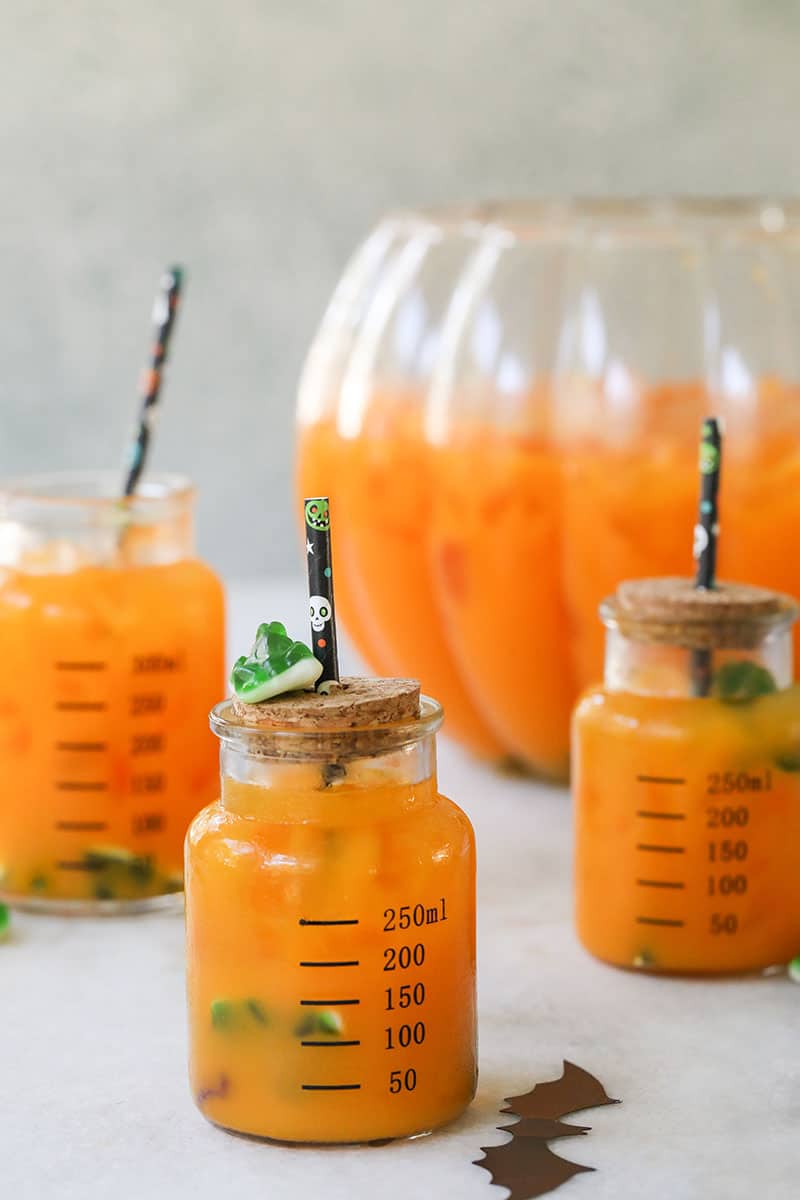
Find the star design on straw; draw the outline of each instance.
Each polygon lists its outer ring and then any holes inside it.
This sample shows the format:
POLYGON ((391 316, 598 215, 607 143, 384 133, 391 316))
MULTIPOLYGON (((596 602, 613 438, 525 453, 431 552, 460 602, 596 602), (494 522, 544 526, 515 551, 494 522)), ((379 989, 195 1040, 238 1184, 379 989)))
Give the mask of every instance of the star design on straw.
POLYGON ((306 551, 308 555, 314 555, 314 547, 308 539, 306 545, 306 551))

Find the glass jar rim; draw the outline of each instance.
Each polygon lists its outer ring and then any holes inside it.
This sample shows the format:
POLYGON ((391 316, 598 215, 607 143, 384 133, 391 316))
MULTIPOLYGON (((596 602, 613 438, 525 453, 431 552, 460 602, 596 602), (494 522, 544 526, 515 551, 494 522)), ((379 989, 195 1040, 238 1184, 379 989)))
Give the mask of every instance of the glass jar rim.
POLYGON ((192 496, 195 489, 188 477, 175 473, 153 473, 143 479, 132 497, 122 497, 120 485, 122 473, 100 468, 100 470, 59 470, 26 474, 0 479, 0 505, 11 500, 47 505, 65 505, 101 507, 123 503, 155 503, 192 496))
POLYGON ((230 717, 233 701, 229 698, 214 706, 208 715, 211 731, 225 744, 243 753, 266 758, 279 758, 295 761, 378 757, 406 747, 436 733, 444 720, 443 707, 433 698, 421 694, 419 715, 409 720, 362 726, 320 729, 246 724, 230 717))
POLYGON ((122 473, 107 470, 62 470, 22 475, 0 480, 0 518, 22 521, 47 520, 51 518, 75 520, 81 524, 86 521, 115 522, 122 512, 127 523, 152 525, 188 509, 193 504, 196 492, 194 485, 188 477, 175 473, 148 473, 131 497, 121 496, 122 473))
POLYGON ((479 238, 492 235, 549 237, 601 251, 608 248, 647 246, 667 248, 701 245, 713 237, 735 242, 800 238, 800 200, 797 196, 761 193, 731 195, 639 194, 603 196, 589 194, 491 197, 481 202, 402 209, 388 212, 382 221, 446 234, 470 234, 479 238))
POLYGON ((625 581, 618 586, 617 591, 603 600, 599 607, 600 617, 607 630, 616 631, 634 642, 690 647, 742 648, 755 646, 776 634, 788 631, 798 616, 798 604, 792 596, 755 586, 721 582, 712 589, 697 588, 690 578, 669 576, 625 581))

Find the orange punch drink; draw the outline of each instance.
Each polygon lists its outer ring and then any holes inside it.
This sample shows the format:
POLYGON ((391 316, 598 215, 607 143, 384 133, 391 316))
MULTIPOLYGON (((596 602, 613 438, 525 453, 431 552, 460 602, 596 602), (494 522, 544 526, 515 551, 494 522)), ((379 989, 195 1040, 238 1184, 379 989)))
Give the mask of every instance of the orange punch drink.
POLYGON ((337 608, 358 650, 376 670, 388 675, 412 674, 420 678, 425 691, 439 697, 448 715, 447 732, 485 759, 502 759, 503 748, 483 717, 462 678, 442 622, 430 564, 429 532, 438 484, 437 467, 423 433, 420 397, 387 391, 375 396, 359 430, 343 432, 333 421, 303 428, 300 435, 298 478, 301 495, 329 494, 336 521, 332 534, 338 574, 337 608))
POLYGON ((229 701, 215 707, 210 721, 221 742, 221 797, 193 821, 187 840, 187 950, 191 1085, 196 1104, 209 1120, 231 1131, 294 1142, 341 1143, 411 1136, 453 1120, 471 1102, 476 1083, 474 838, 468 818, 437 791, 434 738, 443 714, 435 701, 422 697, 414 681, 347 679, 329 696, 296 691, 255 705, 229 701))
POLYGON ((791 626, 798 612, 791 598, 763 589, 731 584, 697 592, 689 580, 663 578, 623 583, 601 609, 606 626, 605 684, 585 693, 575 712, 573 727, 574 766, 576 923, 579 939, 592 954, 612 964, 656 971, 707 974, 757 971, 790 961, 800 950, 800 688, 792 684, 791 626), (692 681, 698 667, 710 671, 710 694, 693 695, 692 681))
POLYGON ((182 845, 190 819, 216 792, 216 753, 203 719, 223 677, 224 603, 219 579, 192 552, 192 487, 177 477, 155 477, 133 498, 121 503, 113 475, 63 475, 18 481, 0 490, 0 768, 0 896, 6 901, 36 907, 107 911, 151 906, 182 887, 182 845))

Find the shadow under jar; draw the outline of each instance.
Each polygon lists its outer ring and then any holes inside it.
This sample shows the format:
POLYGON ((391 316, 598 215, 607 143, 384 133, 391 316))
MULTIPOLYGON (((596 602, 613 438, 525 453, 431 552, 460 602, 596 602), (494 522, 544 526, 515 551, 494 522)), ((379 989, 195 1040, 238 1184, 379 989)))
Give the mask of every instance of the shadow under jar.
POLYGON ((179 476, 152 477, 131 500, 119 500, 117 476, 99 473, 63 473, 15 480, 0 489, 0 825, 0 898, 19 906, 78 912, 112 912, 157 906, 182 889, 182 845, 190 818, 216 794, 216 754, 204 718, 223 678, 224 600, 220 581, 193 552, 193 487, 179 476))
POLYGON ((666 972, 718 974, 764 970, 790 961, 800 950, 800 689, 792 683, 791 627, 798 613, 794 601, 775 592, 733 584, 698 592, 689 580, 659 579, 625 583, 600 608, 606 628, 605 684, 583 694, 573 722, 576 921, 579 940, 593 955, 614 965, 666 972))
POLYGON ((465 814, 436 790, 435 733, 442 721, 439 704, 423 696, 418 717, 355 729, 244 725, 227 702, 213 710, 210 724, 221 740, 222 798, 195 818, 187 839, 187 950, 191 1088, 199 1109, 213 1122, 232 1131, 292 1142, 345 1143, 418 1135, 455 1118, 470 1104, 476 1084, 475 943, 475 866, 473 830, 465 814))

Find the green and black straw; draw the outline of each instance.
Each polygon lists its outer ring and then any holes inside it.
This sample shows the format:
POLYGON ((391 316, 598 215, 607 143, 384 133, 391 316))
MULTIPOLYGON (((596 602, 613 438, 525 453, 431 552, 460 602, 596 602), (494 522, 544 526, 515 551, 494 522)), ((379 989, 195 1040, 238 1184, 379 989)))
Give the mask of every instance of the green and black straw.
POLYGON ((338 652, 332 564, 330 517, 329 501, 327 497, 306 498, 304 508, 309 596, 309 609, 313 654, 323 664, 323 671, 316 685, 318 691, 324 691, 327 683, 339 681, 338 652))
POLYGON ((178 307, 183 280, 183 271, 179 266, 172 266, 162 276, 153 311, 154 343, 150 364, 142 376, 141 405, 137 430, 129 452, 123 495, 127 497, 134 493, 143 471, 151 438, 154 414, 157 405, 171 336, 178 307))
MULTIPOLYGON (((722 438, 719 419, 711 417, 704 420, 701 433, 699 465, 701 483, 698 520, 694 532, 694 556, 696 563, 695 588, 700 589, 712 589, 715 585, 717 543, 719 531, 718 500, 722 453, 722 438)), ((710 693, 712 658, 711 651, 707 649, 694 649, 691 658, 692 695, 703 697, 710 693)))

